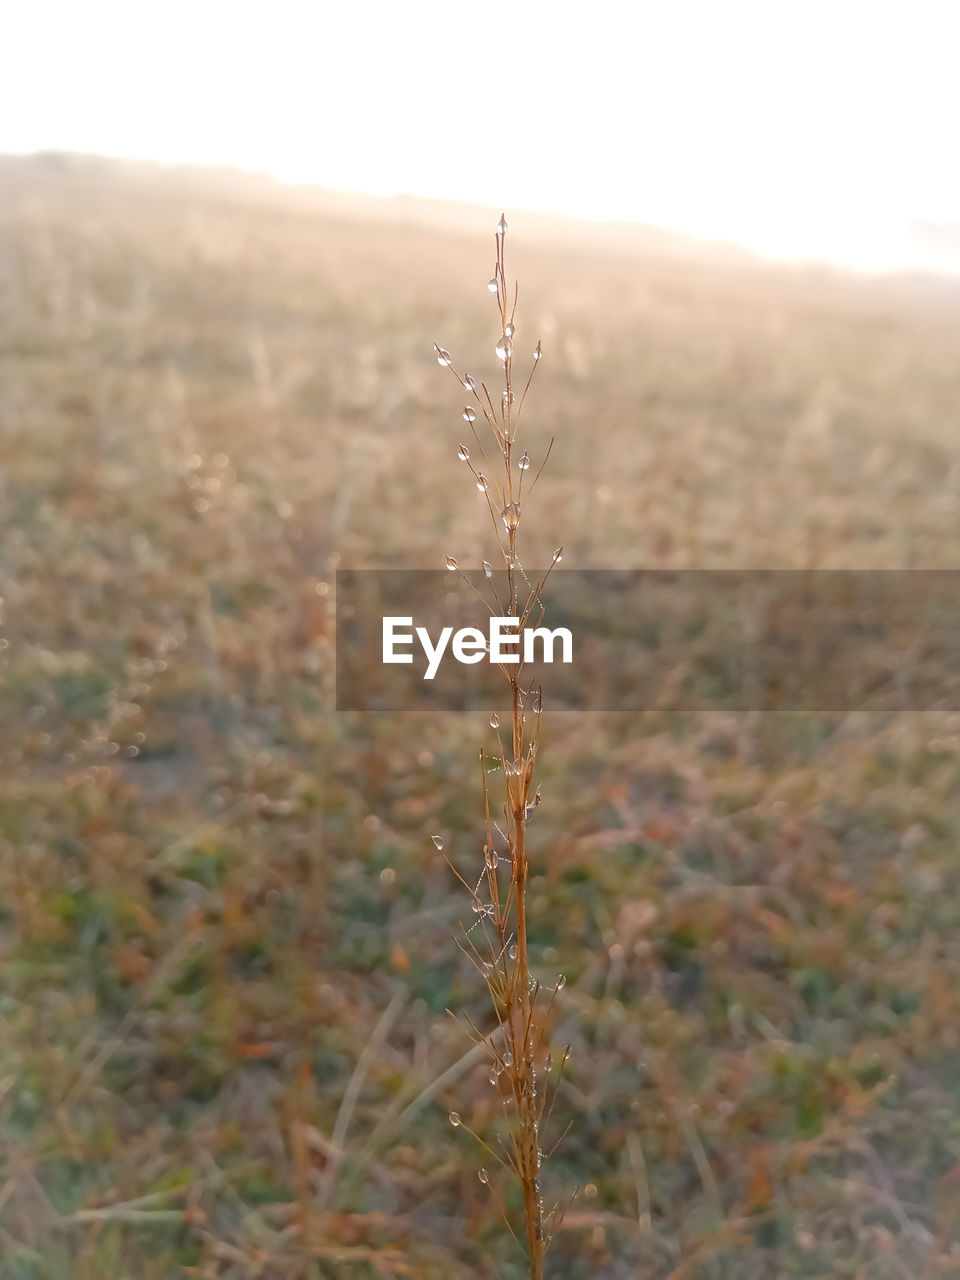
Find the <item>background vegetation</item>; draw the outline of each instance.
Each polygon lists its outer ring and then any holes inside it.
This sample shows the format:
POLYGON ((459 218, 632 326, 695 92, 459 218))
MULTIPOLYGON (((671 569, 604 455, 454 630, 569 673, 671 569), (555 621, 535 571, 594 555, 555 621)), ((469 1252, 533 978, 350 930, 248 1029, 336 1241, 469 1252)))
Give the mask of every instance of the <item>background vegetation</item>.
MULTIPOLYGON (((476 752, 485 724, 454 716, 364 718, 331 711, 332 574, 337 564, 438 567, 445 552, 477 561, 488 545, 486 512, 457 469, 458 419, 431 345, 494 357, 489 302, 493 219, 411 202, 349 204, 252 180, 46 159, 0 165, 0 645, 0 1269, 5 1280, 518 1275, 517 1253, 476 1173, 480 1158, 446 1113, 489 1133, 500 1104, 450 1007, 488 1025, 487 995, 454 940, 468 906, 428 836, 443 830, 463 864, 480 858, 476 752)), ((545 1173, 548 1202, 580 1188, 548 1259, 551 1276, 694 1280, 838 1277, 917 1280, 960 1270, 960 788, 960 716, 677 715, 546 717, 541 755, 544 801, 531 828, 533 965, 567 975, 553 1037, 573 1047, 554 1127, 572 1126, 545 1173)), ((542 338, 546 355, 526 427, 532 457, 558 438, 526 535, 573 567, 958 567, 960 293, 921 279, 872 281, 825 270, 777 267, 663 236, 512 217, 510 263, 521 279, 520 353, 542 338)))

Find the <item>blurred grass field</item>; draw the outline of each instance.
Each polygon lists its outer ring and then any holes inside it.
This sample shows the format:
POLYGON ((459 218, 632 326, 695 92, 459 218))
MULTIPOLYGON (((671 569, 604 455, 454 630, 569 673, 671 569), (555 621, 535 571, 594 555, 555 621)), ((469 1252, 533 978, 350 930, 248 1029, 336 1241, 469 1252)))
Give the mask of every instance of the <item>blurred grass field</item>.
MULTIPOLYGON (((0 958, 0 1272, 5 1280, 521 1276, 519 1256, 477 1176, 481 1155, 446 1119, 451 1108, 487 1135, 501 1110, 455 1011, 489 1028, 488 998, 455 939, 470 907, 428 837, 444 830, 460 863, 479 857, 478 747, 485 725, 451 715, 364 718, 331 711, 333 575, 337 565, 438 567, 447 551, 473 563, 490 550, 487 513, 456 464, 460 403, 430 352, 438 339, 478 378, 494 370, 490 277, 493 221, 410 203, 353 205, 260 182, 45 158, 0 163, 0 958)), ((544 1173, 548 1204, 579 1188, 549 1257, 550 1276, 690 1280, 923 1280, 960 1271, 960 716, 611 715, 548 718, 542 748, 544 800, 532 831, 531 939, 537 971, 568 975, 552 1031, 573 1050, 552 1125, 565 1138, 544 1173)), ((528 533, 545 560, 560 541, 570 566, 960 568, 960 289, 919 279, 864 280, 836 271, 771 265, 678 239, 513 216, 509 265, 521 280, 518 351, 545 344, 524 430, 534 464, 557 434, 528 533)))

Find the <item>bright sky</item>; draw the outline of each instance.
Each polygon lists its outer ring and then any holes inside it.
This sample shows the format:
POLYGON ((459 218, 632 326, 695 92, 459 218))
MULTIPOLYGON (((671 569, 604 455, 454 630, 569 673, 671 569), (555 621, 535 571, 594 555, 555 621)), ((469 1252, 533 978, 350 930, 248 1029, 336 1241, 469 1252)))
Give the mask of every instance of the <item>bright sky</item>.
POLYGON ((960 75, 957 70, 960 4, 953 0, 613 0, 492 3, 361 0, 246 3, 242 0, 11 0, 0 37, 0 151, 66 148, 124 156, 235 164, 341 188, 454 197, 515 209, 541 208, 594 217, 636 219, 742 242, 771 254, 832 257, 869 266, 903 261, 902 225, 910 216, 960 220, 960 75))

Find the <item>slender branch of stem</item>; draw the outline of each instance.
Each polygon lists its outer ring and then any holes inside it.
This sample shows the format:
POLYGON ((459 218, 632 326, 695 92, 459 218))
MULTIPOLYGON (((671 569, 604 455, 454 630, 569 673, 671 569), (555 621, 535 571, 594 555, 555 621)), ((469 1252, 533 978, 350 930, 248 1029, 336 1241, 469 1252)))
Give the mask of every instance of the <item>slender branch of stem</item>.
MULTIPOLYGON (((490 721, 497 734, 505 786, 503 827, 492 815, 486 752, 480 751, 481 780, 486 839, 483 849, 484 866, 475 887, 449 863, 469 894, 478 917, 480 945, 467 935, 465 949, 486 979, 500 1033, 500 1044, 489 1048, 494 1071, 508 1085, 516 1109, 507 1160, 520 1181, 524 1213, 524 1233, 531 1280, 543 1280, 546 1245, 540 1184, 540 1134, 546 1100, 538 1097, 535 1060, 543 1047, 543 1031, 559 987, 554 990, 545 1008, 538 1001, 541 986, 531 978, 527 928, 527 818, 539 802, 539 789, 530 797, 541 724, 542 693, 532 703, 535 714, 528 730, 526 712, 534 688, 525 691, 523 661, 501 666, 510 688, 510 720, 501 733, 496 716, 490 721), (509 849, 509 875, 501 884, 496 835, 509 849), (480 899, 484 884, 490 904, 480 899)), ((504 251, 507 222, 502 217, 495 237, 496 261, 494 276, 501 332, 497 353, 503 363, 503 393, 497 406, 485 383, 481 382, 480 408, 492 431, 503 462, 503 484, 483 482, 471 463, 468 468, 485 496, 506 570, 506 589, 503 599, 493 587, 500 612, 516 618, 521 638, 532 617, 544 615, 541 594, 553 565, 531 584, 518 555, 519 502, 529 461, 525 456, 516 467, 512 457, 520 414, 542 351, 538 341, 533 364, 518 405, 514 405, 513 362, 518 287, 508 290, 504 251), (502 505, 503 535, 493 493, 502 505)), ((446 352, 437 347, 441 362, 453 367, 446 352)), ((480 437, 471 421, 471 429, 486 460, 480 437)), ((496 1203, 503 1209, 503 1202, 491 1186, 496 1203)), ((472 1131, 455 1115, 456 1126, 472 1131)), ((526 489, 531 492, 543 466, 526 489)))

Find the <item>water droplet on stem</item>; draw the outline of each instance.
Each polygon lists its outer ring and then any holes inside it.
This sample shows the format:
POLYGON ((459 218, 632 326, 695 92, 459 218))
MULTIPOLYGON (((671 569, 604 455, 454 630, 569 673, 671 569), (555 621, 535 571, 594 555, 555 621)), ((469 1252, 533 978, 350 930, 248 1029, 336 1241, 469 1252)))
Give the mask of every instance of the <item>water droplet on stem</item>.
POLYGON ((452 358, 447 350, 435 343, 435 351, 438 364, 442 367, 448 367, 452 362, 452 358))
POLYGON ((458 561, 452 556, 448 555, 445 560, 446 568, 451 571, 456 571, 458 568, 458 561))

